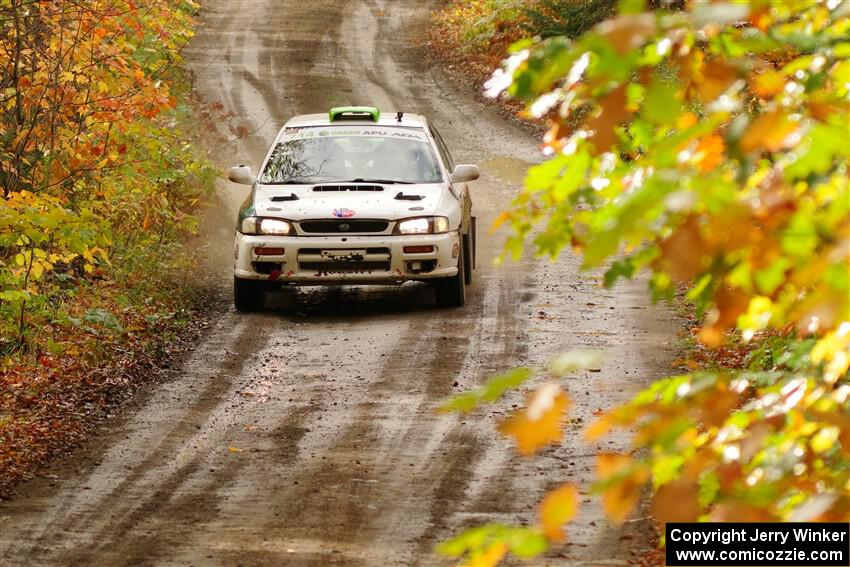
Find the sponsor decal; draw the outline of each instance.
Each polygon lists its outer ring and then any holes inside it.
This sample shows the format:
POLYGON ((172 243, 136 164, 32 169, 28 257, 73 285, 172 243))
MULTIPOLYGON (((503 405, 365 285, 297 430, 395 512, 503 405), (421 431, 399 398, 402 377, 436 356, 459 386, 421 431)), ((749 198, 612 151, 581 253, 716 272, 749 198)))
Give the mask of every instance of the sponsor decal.
POLYGON ((348 218, 352 217, 356 214, 355 211, 345 208, 341 208, 333 210, 333 216, 339 218, 348 218))
POLYGON ((421 131, 397 128, 393 129, 378 130, 370 129, 355 129, 335 127, 327 129, 321 129, 317 127, 303 127, 298 129, 287 129, 285 133, 287 134, 287 141, 291 140, 321 137, 352 136, 396 138, 400 138, 409 139, 427 142, 427 136, 421 131))

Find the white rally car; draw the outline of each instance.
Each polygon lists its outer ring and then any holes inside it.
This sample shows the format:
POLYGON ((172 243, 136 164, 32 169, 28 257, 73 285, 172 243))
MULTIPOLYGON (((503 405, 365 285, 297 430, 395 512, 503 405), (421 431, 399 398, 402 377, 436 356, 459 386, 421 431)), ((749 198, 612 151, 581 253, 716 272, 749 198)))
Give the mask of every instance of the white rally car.
POLYGON ((331 109, 330 113, 298 116, 288 121, 275 139, 256 177, 245 164, 230 169, 229 180, 252 186, 252 191, 239 213, 235 243, 234 302, 240 312, 262 309, 267 289, 279 285, 394 284, 412 280, 433 282, 439 304, 458 307, 465 303, 465 286, 471 284, 475 255, 475 225, 467 184, 480 176, 476 165, 455 165, 442 138, 423 116, 398 112, 387 116, 374 107, 344 107, 331 109))

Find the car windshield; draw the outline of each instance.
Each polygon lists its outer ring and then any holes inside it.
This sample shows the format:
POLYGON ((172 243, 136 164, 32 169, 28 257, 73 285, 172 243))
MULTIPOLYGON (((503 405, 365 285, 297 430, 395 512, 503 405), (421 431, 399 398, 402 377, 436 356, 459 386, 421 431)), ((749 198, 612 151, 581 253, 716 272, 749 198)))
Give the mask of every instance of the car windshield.
POLYGON ((306 128, 277 143, 260 176, 260 182, 264 184, 297 184, 348 182, 399 183, 438 183, 442 181, 442 176, 431 147, 424 136, 403 132, 356 130, 337 131, 306 128))

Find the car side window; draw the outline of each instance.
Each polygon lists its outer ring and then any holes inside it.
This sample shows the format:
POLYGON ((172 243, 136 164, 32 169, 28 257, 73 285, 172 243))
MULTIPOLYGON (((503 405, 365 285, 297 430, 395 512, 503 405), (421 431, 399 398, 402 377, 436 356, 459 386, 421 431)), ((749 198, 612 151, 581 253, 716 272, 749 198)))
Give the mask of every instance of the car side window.
POLYGON ((451 155, 445 143, 437 130, 432 126, 430 126, 431 132, 437 143, 438 149, 444 163, 449 171, 450 173, 454 168, 454 163, 451 157, 451 155))

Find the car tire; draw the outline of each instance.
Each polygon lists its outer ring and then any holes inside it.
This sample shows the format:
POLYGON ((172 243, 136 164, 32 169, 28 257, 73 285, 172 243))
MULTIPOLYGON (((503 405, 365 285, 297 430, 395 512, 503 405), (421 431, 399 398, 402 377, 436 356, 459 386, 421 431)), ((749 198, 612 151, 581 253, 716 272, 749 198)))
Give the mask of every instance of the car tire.
POLYGON ((249 312, 263 310, 265 303, 265 298, 266 286, 264 281, 253 280, 234 278, 233 293, 234 291, 234 305, 237 311, 244 312, 249 312))
POLYGON ((466 256, 464 246, 461 246, 458 261, 458 273, 454 276, 440 279, 435 281, 436 300, 438 305, 446 307, 462 307, 465 303, 465 274, 466 256))

